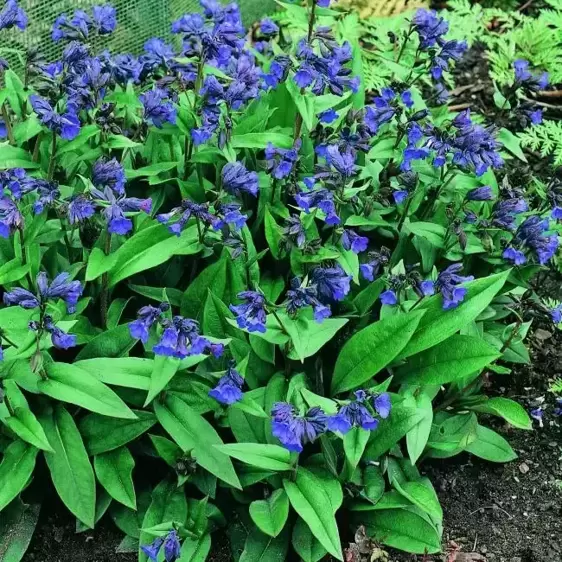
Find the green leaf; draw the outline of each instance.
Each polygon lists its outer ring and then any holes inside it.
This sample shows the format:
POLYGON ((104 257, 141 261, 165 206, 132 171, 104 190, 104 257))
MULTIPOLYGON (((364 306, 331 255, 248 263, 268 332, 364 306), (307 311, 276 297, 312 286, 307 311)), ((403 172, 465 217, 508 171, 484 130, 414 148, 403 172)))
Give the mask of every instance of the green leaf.
POLYGON ((101 358, 81 360, 74 363, 74 366, 86 371, 98 380, 103 383, 111 385, 142 390, 148 390, 151 382, 151 377, 154 367, 154 360, 148 359, 131 357, 123 358, 101 358))
POLYGON ((113 499, 132 509, 136 509, 136 496, 132 478, 132 472, 136 462, 126 446, 95 456, 94 461, 95 472, 98 480, 113 499))
POLYGON ((513 460, 517 458, 517 454, 513 450, 507 441, 500 435, 494 431, 479 424, 476 428, 476 439, 474 440, 465 447, 465 450, 475 455, 488 461, 505 463, 513 460))
MULTIPOLYGON (((144 517, 142 525, 142 529, 148 529, 163 523, 173 522, 184 526, 188 513, 188 507, 186 497, 183 488, 178 488, 175 482, 171 480, 164 480, 156 486, 152 494, 152 501, 144 517)), ((140 537, 140 545, 146 545, 153 541, 154 536, 142 530, 140 537)), ((144 562, 148 560, 147 556, 141 551, 139 551, 139 562, 144 562)))
POLYGON ((30 265, 28 264, 22 265, 20 259, 14 259, 9 261, 0 267, 0 284, 5 285, 17 281, 23 278, 27 274, 30 269, 30 265))
POLYGON ((532 429, 532 421, 524 408, 518 403, 509 399, 501 397, 494 397, 486 400, 483 404, 479 404, 470 407, 471 410, 479 412, 486 413, 504 418, 510 424, 520 429, 528 430, 532 429))
POLYGON ((157 355, 155 358, 153 370, 151 375, 149 391, 143 407, 145 407, 161 392, 175 375, 180 365, 180 360, 176 358, 157 355))
POLYGON ((0 467, 0 511, 4 509, 24 488, 32 475, 35 465, 36 457, 38 449, 22 441, 14 441, 5 449, 0 467))
POLYGON ((442 343, 410 358, 405 366, 399 368, 396 373, 401 383, 421 385, 441 385, 461 379, 478 372, 490 363, 500 357, 500 353, 496 349, 481 338, 463 335, 453 335, 442 343))
POLYGON ((366 499, 373 504, 377 504, 385 492, 385 481, 378 466, 367 465, 363 471, 363 485, 364 487, 361 495, 366 499))
POLYGON ((23 558, 29 546, 38 521, 41 506, 38 504, 26 505, 20 501, 11 503, 9 507, 2 512, 2 518, 0 522, 0 559, 3 562, 20 562, 23 558))
POLYGON ((451 415, 440 413, 435 419, 428 442, 428 446, 439 451, 455 454, 463 450, 472 442, 476 439, 477 419, 474 413, 466 414, 451 415))
POLYGON ((248 396, 248 393, 244 393, 242 399, 238 401, 231 405, 230 409, 238 409, 243 411, 255 417, 264 418, 268 419, 270 417, 264 411, 262 407, 254 400, 248 396))
POLYGON ((327 551, 339 560, 343 560, 339 535, 334 513, 325 507, 332 502, 321 480, 303 467, 299 467, 295 481, 283 480, 283 485, 293 507, 309 527, 311 531, 327 551))
POLYGON ((443 516, 443 512, 436 493, 431 483, 428 479, 422 479, 418 481, 403 482, 401 485, 397 480, 393 484, 398 492, 431 517, 433 521, 438 523, 442 522, 443 516))
POLYGON ((385 287, 385 279, 381 277, 368 284, 366 288, 359 292, 352 302, 361 316, 366 315, 372 308, 385 287))
POLYGON ((314 102, 311 96, 302 94, 300 88, 291 80, 285 82, 285 84, 302 118, 302 120, 308 131, 312 131, 314 124, 315 115, 314 110, 314 102))
POLYGON ((265 208, 264 225, 265 235, 273 257, 277 260, 281 259, 282 253, 282 248, 281 244, 282 240, 282 229, 277 223, 270 210, 269 205, 265 208))
POLYGON ((241 489, 241 485, 235 472, 230 458, 214 446, 223 444, 222 440, 212 425, 181 399, 172 395, 167 395, 163 403, 154 402, 154 410, 159 421, 163 427, 180 447, 185 451, 192 450, 198 464, 222 480, 236 488, 241 489))
POLYGON ((182 544, 181 551, 181 555, 177 562, 204 562, 206 561, 211 548, 211 536, 209 533, 205 533, 202 537, 196 538, 186 537, 182 544))
POLYGON ((283 529, 286 523, 289 512, 289 500, 285 490, 279 489, 273 492, 267 499, 254 501, 250 504, 249 511, 251 518, 259 529, 264 533, 272 537, 277 537, 283 529))
POLYGON ((376 431, 372 432, 370 441, 368 445, 365 453, 369 459, 376 459, 389 450, 413 428, 424 417, 424 413, 415 408, 415 403, 410 407, 403 403, 392 408, 391 414, 387 419, 381 420, 376 431))
POLYGON ((45 368, 48 378, 38 382, 38 389, 43 393, 57 400, 74 404, 103 415, 126 419, 133 419, 137 417, 119 397, 113 391, 93 377, 87 372, 71 364, 51 362, 46 364, 45 368))
POLYGON ((253 528, 250 532, 245 542, 244 549, 239 559, 239 562, 280 562, 286 559, 289 542, 288 529, 275 538, 262 533, 258 528, 253 528))
POLYGON ((327 552, 320 542, 316 539, 303 519, 299 517, 294 526, 292 536, 292 545, 298 555, 302 558, 303 562, 317 562, 326 556, 327 552))
POLYGON ((178 164, 177 162, 158 162, 147 166, 136 169, 125 169, 125 174, 128 179, 132 179, 140 177, 152 177, 157 176, 162 173, 167 172, 176 168, 178 164))
POLYGON ((474 320, 483 312, 503 286, 509 274, 510 269, 504 272, 470 282, 464 285, 468 290, 465 300, 453 310, 444 311, 442 307, 442 295, 437 295, 423 300, 418 308, 426 312, 420 322, 415 334, 400 353, 398 358, 402 359, 418 353, 442 342, 457 332, 462 328, 474 320))
POLYGON ((102 358, 110 358, 123 357, 130 351, 137 341, 131 337, 128 325, 124 324, 103 332, 89 341, 87 345, 78 353, 77 360, 83 360, 97 357, 102 358))
POLYGON ((215 446, 223 453, 252 466, 268 470, 280 471, 291 470, 292 466, 290 452, 286 449, 277 445, 250 443, 240 443, 238 444, 230 444, 215 446))
POLYGON ((433 417, 432 398, 422 390, 414 397, 418 411, 423 413, 423 418, 406 433, 406 441, 408 453, 411 463, 415 465, 423 452, 426 446, 432 427, 433 417))
POLYGON ((305 358, 313 356, 325 345, 332 340, 338 331, 347 324, 348 319, 342 318, 328 318, 319 323, 307 316, 303 313, 294 320, 284 323, 290 335, 294 348, 289 351, 288 358, 304 362, 305 358))
POLYGON ((108 273, 109 287, 113 286, 120 281, 140 272, 153 268, 167 261, 174 255, 188 255, 196 253, 199 249, 196 225, 188 227, 178 236, 172 235, 163 225, 157 224, 137 232, 130 238, 113 254, 113 265, 108 273))
POLYGON ((389 546, 415 554, 429 554, 441 552, 441 538, 440 534, 423 513, 415 508, 399 508, 394 509, 374 511, 361 514, 361 523, 365 525, 368 535, 380 542, 389 546))
POLYGON ((234 135, 231 140, 231 146, 236 149, 239 148, 265 148, 270 141, 275 146, 281 148, 291 148, 293 144, 292 136, 276 132, 269 131, 262 133, 249 133, 234 135))
MULTIPOLYGON (((128 287, 135 292, 159 303, 162 302, 162 288, 158 287, 142 286, 141 285, 129 284, 128 287)), ((167 287, 166 292, 171 305, 179 307, 180 305, 183 292, 178 289, 167 287)))
POLYGON ((136 419, 125 420, 113 418, 96 414, 91 414, 81 419, 79 426, 87 450, 90 456, 95 456, 116 449, 132 441, 150 429, 157 421, 153 413, 149 412, 135 410, 136 419))
POLYGON ((405 225, 408 230, 415 235, 425 239, 426 240, 436 247, 441 248, 443 247, 444 240, 446 233, 446 228, 439 224, 430 222, 423 222, 406 223, 405 225))
POLYGON ((344 450, 346 457, 351 469, 355 469, 361 459, 370 436, 370 432, 358 427, 355 427, 346 433, 343 439, 344 450))
POLYGON ((95 124, 85 125, 86 126, 81 127, 79 134, 73 139, 64 144, 64 145, 57 148, 56 155, 57 159, 58 159, 65 154, 77 150, 86 144, 90 138, 100 133, 100 129, 95 124))
POLYGON ((17 74, 12 69, 7 69, 4 73, 4 81, 6 88, 7 96, 10 106, 16 115, 21 119, 23 116, 22 105, 27 96, 24 84, 17 74))
POLYGON ((509 130, 505 128, 501 128, 498 135, 497 134, 497 139, 503 144, 505 148, 523 162, 527 162, 525 155, 521 148, 521 139, 509 130))
POLYGON ((332 395, 355 388, 366 382, 387 365, 402 351, 416 330, 425 312, 414 311, 409 313, 389 317, 374 323, 355 334, 344 346, 337 358, 332 381, 332 395))
POLYGON ((46 434, 54 450, 54 453, 45 452, 44 454, 53 482, 58 494, 64 503, 75 516, 86 525, 93 529, 95 522, 96 490, 94 473, 91 465, 81 436, 71 415, 59 404, 51 412, 44 415, 40 419, 46 434))

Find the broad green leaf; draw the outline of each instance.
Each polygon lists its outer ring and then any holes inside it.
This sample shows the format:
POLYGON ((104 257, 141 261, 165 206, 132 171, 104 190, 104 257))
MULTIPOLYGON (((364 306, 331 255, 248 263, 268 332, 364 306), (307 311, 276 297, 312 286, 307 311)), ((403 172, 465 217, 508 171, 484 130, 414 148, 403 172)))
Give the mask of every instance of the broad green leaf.
POLYGON ((155 357, 153 369, 151 376, 149 391, 144 406, 145 407, 162 391, 174 376, 179 368, 180 360, 176 358, 158 355, 155 357))
POLYGON ((284 471, 292 469, 291 457, 290 452, 286 449, 277 445, 262 444, 256 443, 241 443, 237 444, 230 444, 215 446, 223 453, 252 466, 267 470, 284 471))
POLYGON ((96 490, 94 473, 91 465, 81 436, 72 417, 60 404, 49 413, 45 413, 40 419, 46 434, 54 450, 54 453, 44 452, 45 457, 53 482, 58 494, 64 503, 75 516, 86 525, 93 529, 95 522, 96 490))
POLYGON ((479 457, 492 462, 500 462, 502 463, 509 462, 517 458, 517 455, 507 441, 500 435, 494 431, 484 426, 478 425, 476 429, 476 439, 469 443, 465 448, 465 450, 479 457))
POLYGON ((158 162, 153 164, 143 167, 136 169, 125 169, 125 174, 128 179, 132 179, 140 177, 152 177, 157 176, 162 173, 167 172, 176 168, 178 164, 177 162, 158 162))
POLYGON ((282 228, 277 223, 268 205, 265 210, 264 223, 264 232, 272 254, 275 259, 278 260, 282 258, 282 248, 281 244, 283 235, 282 234, 282 228))
POLYGON ((511 270, 507 271, 464 284, 468 290, 465 300, 456 309, 444 311, 442 307, 442 295, 437 295, 423 300, 418 308, 426 312, 420 322, 415 334, 401 351, 398 358, 402 359, 416 354, 440 343, 477 318, 486 308, 502 288, 511 270))
POLYGON ((406 223, 405 226, 412 234, 422 237, 436 247, 441 248, 443 247, 444 240, 446 233, 446 228, 439 224, 430 222, 419 222, 406 223))
POLYGON ((213 426, 184 401, 177 397, 169 394, 163 403, 154 402, 154 410, 159 421, 163 427, 180 447, 185 451, 193 449, 194 455, 198 464, 222 480, 234 487, 240 489, 241 487, 230 458, 216 446, 224 444, 213 426))
POLYGON ((150 386, 150 380, 154 367, 154 360, 134 357, 120 358, 101 358, 81 360, 74 363, 74 366, 86 371, 101 382, 109 385, 142 390, 148 390, 150 386))
POLYGON ((384 494, 385 490, 385 480, 381 473, 380 467, 371 465, 369 465, 364 468, 362 476, 363 485, 364 487, 361 495, 366 499, 373 504, 376 504, 384 494))
POLYGON ((441 552, 441 535, 422 512, 415 508, 398 508, 400 509, 380 510, 361 514, 360 523, 366 526, 367 534, 376 540, 389 546, 415 554, 429 554, 441 552))
POLYGON ((366 457, 372 460, 376 459, 396 445, 424 416, 424 413, 416 408, 414 402, 410 408, 406 401, 401 404, 393 407, 390 415, 387 419, 381 420, 377 429, 371 433, 371 438, 365 452, 366 457))
POLYGON ((479 412, 491 414, 502 418, 515 427, 522 429, 532 429, 532 423, 530 418, 525 409, 518 403, 507 398, 499 397, 488 398, 484 403, 470 407, 471 410, 479 412))
POLYGON ((0 267, 0 284, 5 285, 17 281, 25 276, 28 272, 31 266, 28 264, 23 265, 19 259, 13 259, 1 266, 0 267))
POLYGON ((310 357, 317 353, 322 347, 332 340, 338 331, 347 324, 348 319, 338 318, 328 318, 319 323, 303 314, 301 314, 298 318, 285 324, 291 338, 294 348, 290 350, 288 357, 291 359, 304 361, 305 358, 310 357))
MULTIPOLYGON (((128 288, 135 292, 159 303, 162 302, 162 288, 158 287, 153 287, 130 284, 129 283, 128 288)), ((178 289, 167 287, 166 292, 171 305, 179 307, 180 305, 183 292, 178 289)))
MULTIPOLYGON (((148 529, 160 524, 173 522, 183 526, 187 518, 188 508, 186 497, 183 488, 178 488, 175 482, 168 480, 164 480, 153 490, 151 503, 144 517, 142 525, 142 529, 148 529)), ((140 538, 140 546, 150 544, 154 538, 151 534, 141 531, 140 538)), ((149 558, 141 551, 139 551, 139 562, 146 562, 149 558)))
POLYGON ((414 398, 418 410, 424 414, 421 420, 408 431, 406 435, 406 441, 408 453, 411 463, 415 465, 425 448, 431 431, 433 419, 433 414, 432 401, 430 396, 421 390, 414 398))
POLYGON ((71 364, 51 362, 44 365, 48 378, 38 382, 38 387, 41 392, 57 400, 77 405, 94 412, 107 416, 125 419, 133 419, 137 417, 119 397, 108 387, 93 377, 87 372, 71 364))
POLYGON ((0 467, 0 511, 4 509, 24 488, 32 475, 35 465, 38 449, 22 441, 14 441, 5 449, 0 467))
POLYGON ((493 361, 500 357, 500 353, 496 349, 481 338, 463 335, 453 335, 442 343, 431 348, 410 358, 404 366, 399 368, 396 373, 399 378, 400 382, 419 385, 441 385, 464 378, 479 371, 493 361))
POLYGON ((144 229, 136 233, 123 244, 113 255, 114 264, 108 273, 109 287, 113 286, 120 281, 140 272, 153 268, 167 261, 174 255, 188 255, 196 253, 199 248, 196 225, 188 227, 178 236, 173 235, 162 225, 157 224, 144 229))
POLYGON ((308 526, 303 519, 299 517, 294 526, 292 536, 292 546, 304 562, 318 562, 327 555, 327 551, 313 534, 308 526))
POLYGON ((232 136, 231 143, 232 148, 265 148, 270 143, 279 148, 291 148, 293 144, 292 136, 274 131, 269 131, 262 133, 248 133, 232 136))
POLYGON ((238 401, 231 405, 230 409, 238 409, 243 411, 253 416, 261 418, 269 418, 268 414, 266 414, 261 406, 246 393, 244 393, 242 399, 238 401))
POLYGON ((472 413, 468 414, 464 414, 450 415, 441 413, 435 418, 428 442, 428 446, 439 451, 443 451, 447 453, 455 454, 465 449, 472 442, 476 439, 476 433, 478 425, 476 415, 472 413))
POLYGON ((289 500, 285 490, 279 489, 273 492, 269 497, 264 500, 256 500, 251 503, 249 509, 250 516, 258 528, 264 533, 272 537, 277 537, 283 529, 286 523, 289 512, 289 500))
POLYGON ((96 414, 91 414, 81 419, 79 426, 81 434, 84 440, 89 455, 94 456, 116 449, 132 441, 150 429, 157 421, 153 413, 149 412, 135 410, 136 419, 118 419, 96 414))
POLYGON ((113 499, 132 509, 136 509, 136 496, 132 478, 132 472, 136 462, 126 446, 93 457, 96 476, 101 484, 113 499))
POLYGON ((332 395, 336 394, 358 387, 376 375, 380 370, 391 362, 404 348, 416 330, 425 312, 414 311, 409 313, 392 316, 374 323, 355 334, 344 346, 337 358, 332 381, 332 395))
POLYGON ((181 551, 181 555, 177 562, 204 562, 206 561, 211 548, 211 536, 209 533, 205 533, 202 537, 196 538, 186 537, 182 544, 181 551))
POLYGON ((309 471, 299 466, 295 481, 284 479, 283 484, 292 506, 309 527, 311 531, 327 551, 339 560, 343 560, 338 529, 334 513, 326 509, 326 505, 330 505, 331 501, 329 496, 321 481, 309 471))
POLYGON ((442 522, 443 516, 443 512, 436 493, 431 483, 428 479, 420 479, 422 480, 399 483, 396 480, 393 484, 397 491, 419 508, 427 513, 431 517, 433 521, 438 523, 442 522))
POLYGON ((283 562, 286 558, 289 542, 288 528, 277 537, 272 537, 263 533, 257 528, 253 528, 248 535, 239 562, 283 562))
POLYGON ((411 507, 414 505, 396 490, 394 490, 381 494, 381 497, 375 502, 354 502, 349 505, 349 510, 353 512, 358 511, 362 512, 367 511, 376 511, 392 509, 398 509, 411 507))
POLYGON ((23 558, 29 546, 38 521, 41 505, 37 504, 25 505, 21 501, 11 502, 9 507, 2 512, 2 517, 0 521, 0 559, 3 562, 20 562, 23 558))
POLYGON ((95 124, 92 124, 81 127, 79 134, 73 139, 69 141, 62 146, 57 148, 56 155, 57 159, 63 155, 76 150, 80 148, 86 144, 90 138, 100 133, 100 129, 95 124))

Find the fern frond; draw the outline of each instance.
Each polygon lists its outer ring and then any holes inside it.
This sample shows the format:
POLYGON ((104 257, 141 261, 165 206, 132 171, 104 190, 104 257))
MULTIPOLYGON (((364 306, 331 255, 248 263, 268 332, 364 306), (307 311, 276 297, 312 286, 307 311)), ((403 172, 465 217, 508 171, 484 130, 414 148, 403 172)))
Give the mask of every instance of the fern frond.
POLYGON ((521 144, 541 153, 542 157, 552 157, 554 166, 562 166, 562 122, 556 121, 544 121, 542 124, 534 126, 519 134, 521 140, 521 144))

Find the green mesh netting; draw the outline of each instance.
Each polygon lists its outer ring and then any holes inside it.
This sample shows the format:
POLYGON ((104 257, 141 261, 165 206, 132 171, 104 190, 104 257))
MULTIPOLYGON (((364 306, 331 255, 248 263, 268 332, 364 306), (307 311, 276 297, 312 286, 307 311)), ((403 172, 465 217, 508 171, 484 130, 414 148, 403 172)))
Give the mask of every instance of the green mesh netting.
MULTIPOLYGON (((113 53, 129 53, 139 54, 146 40, 152 37, 171 39, 170 23, 185 13, 200 10, 198 0, 108 0, 117 9, 118 26, 115 32, 109 36, 97 37, 91 41, 94 51, 108 48, 113 53)), ((51 40, 51 28, 56 17, 62 13, 71 14, 77 8, 88 10, 94 5, 105 4, 107 0, 19 0, 20 4, 28 14, 29 24, 25 32, 15 30, 1 35, 0 47, 17 48, 36 47, 49 60, 54 60, 60 56, 62 46, 51 40)), ((275 9, 275 0, 240 0, 239 4, 245 24, 248 25, 275 9)))

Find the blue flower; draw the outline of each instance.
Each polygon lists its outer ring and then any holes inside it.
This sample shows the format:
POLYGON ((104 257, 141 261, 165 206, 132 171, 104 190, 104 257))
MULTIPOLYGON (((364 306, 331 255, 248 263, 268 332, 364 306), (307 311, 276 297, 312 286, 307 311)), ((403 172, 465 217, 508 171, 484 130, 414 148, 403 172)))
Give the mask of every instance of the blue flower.
POLYGON ((209 396, 210 396, 222 404, 230 405, 242 399, 243 394, 241 389, 244 383, 244 379, 235 368, 235 362, 231 361, 228 366, 226 373, 219 381, 216 387, 209 392, 209 396))
POLYGON ((382 393, 372 397, 373 406, 378 415, 383 419, 387 419, 390 414, 392 405, 390 397, 388 393, 382 393))
POLYGON ((272 416, 272 432, 286 449, 293 452, 301 452, 306 444, 315 441, 317 437, 325 432, 327 428, 327 417, 321 409, 317 407, 312 408, 303 416, 298 416, 295 411, 292 405, 284 402, 277 402, 273 407, 271 412, 272 416))
POLYGON ((82 195, 78 195, 71 200, 68 205, 68 217, 70 224, 74 224, 82 222, 91 217, 95 214, 95 206, 91 201, 82 195))
POLYGON ((92 169, 92 182, 96 188, 103 190, 107 187, 111 188, 117 195, 123 195, 125 191, 125 185, 126 181, 124 169, 120 163, 115 158, 108 160, 102 158, 97 160, 92 169))
POLYGON ((291 281, 291 289, 287 291, 286 310, 289 315, 295 315, 301 309, 310 306, 313 308, 314 319, 320 323, 326 318, 331 317, 331 312, 330 307, 323 304, 317 299, 317 290, 314 285, 308 286, 303 286, 299 278, 293 278, 291 281))
POLYGON ((352 276, 346 274, 342 267, 338 264, 332 267, 316 267, 312 270, 311 277, 311 283, 316 286, 318 295, 321 301, 323 299, 328 302, 338 301, 343 300, 350 290, 350 283, 352 276))
MULTIPOLYGON (((545 264, 554 256, 559 245, 558 236, 545 234, 549 228, 549 223, 547 219, 543 219, 538 216, 534 215, 527 218, 523 222, 518 228, 514 237, 513 244, 517 247, 525 247, 529 250, 535 253, 540 264, 545 264)), ((512 261, 516 260, 519 262, 523 261, 524 256, 514 248, 507 248, 504 252, 504 258, 512 261)), ((521 263, 516 264, 521 265, 521 263)))
POLYGON ((30 101, 33 109, 38 116, 41 122, 54 132, 58 134, 65 140, 72 140, 77 136, 80 130, 80 123, 75 108, 69 104, 65 113, 61 114, 54 110, 47 100, 37 95, 30 95, 30 101))
POLYGON ((212 225, 217 231, 228 225, 237 231, 243 228, 246 223, 248 217, 240 212, 241 208, 241 205, 237 203, 219 203, 216 207, 217 218, 212 225))
POLYGON ((380 298, 382 304, 390 306, 393 306, 398 304, 398 299, 397 295, 395 291, 391 289, 389 289, 381 293, 380 298))
POLYGON ((528 210, 528 205, 524 199, 516 198, 499 200, 494 207, 492 215, 492 225, 508 230, 513 230, 515 227, 516 216, 528 210))
POLYGON ((512 247, 506 247, 501 256, 507 261, 515 265, 519 266, 523 265, 528 261, 524 253, 517 249, 512 247))
POLYGON ((183 359, 189 356, 206 353, 210 353, 216 357, 222 355, 224 349, 222 344, 213 344, 199 333, 199 324, 197 321, 185 318, 181 316, 174 316, 172 321, 167 320, 161 321, 164 327, 164 331, 158 344, 153 347, 153 352, 158 355, 168 356, 183 359))
POLYGON ((162 128, 164 123, 168 122, 174 124, 176 121, 176 109, 170 99, 167 91, 157 88, 143 93, 139 98, 144 107, 144 119, 150 124, 158 128, 162 128))
POLYGON ((190 218, 193 217, 207 225, 219 228, 220 220, 209 212, 209 205, 206 203, 199 204, 184 198, 180 207, 174 208, 169 213, 160 214, 156 216, 157 221, 163 224, 168 224, 168 228, 174 235, 179 236, 190 218), (178 220, 169 224, 175 217, 179 216, 178 220))
POLYGON ((326 216, 326 223, 330 225, 336 225, 340 223, 340 218, 336 213, 336 208, 333 199, 333 193, 326 189, 317 189, 319 190, 303 191, 296 193, 294 197, 297 204, 305 213, 309 214, 311 209, 317 208, 324 212, 326 216))
POLYGON ((153 542, 148 545, 144 545, 140 547, 143 553, 153 562, 158 562, 158 555, 164 542, 164 538, 158 537, 153 540, 153 542))
POLYGON ((356 153, 352 148, 347 147, 342 150, 338 145, 329 145, 326 149, 326 162, 339 173, 344 181, 348 180, 350 178, 357 172, 358 168, 355 163, 356 161, 356 153))
POLYGON ((474 276, 461 276, 459 273, 463 267, 461 263, 454 263, 441 272, 438 276, 435 286, 441 293, 443 297, 443 309, 448 310, 457 307, 464 299, 467 293, 467 289, 458 285, 462 283, 473 280, 474 276))
POLYGON ((319 121, 322 123, 329 124, 333 122, 338 119, 339 115, 333 108, 324 111, 319 114, 318 115, 319 121))
POLYGON ((360 271, 362 276, 369 281, 374 281, 375 278, 379 273, 382 267, 388 263, 390 255, 389 250, 384 247, 378 252, 373 251, 368 253, 368 260, 366 263, 360 264, 360 271))
POLYGON ((23 31, 27 25, 27 16, 23 9, 18 5, 17 0, 7 0, 0 14, 0 30, 16 27, 23 31))
POLYGON ((357 254, 366 250, 368 246, 369 240, 368 238, 359 235, 352 230, 348 229, 344 229, 342 237, 342 244, 345 250, 350 250, 357 254))
POLYGON ((248 330, 248 332, 255 332, 266 333, 266 321, 265 298, 262 294, 255 291, 244 291, 237 294, 237 297, 245 302, 239 305, 230 305, 229 308, 235 314, 237 323, 240 328, 248 330))
POLYGON ((424 50, 437 44, 442 45, 444 42, 443 36, 448 32, 449 27, 448 23, 433 10, 419 9, 416 12, 412 21, 413 27, 419 36, 420 40, 420 47, 424 50))
POLYGON ((0 197, 0 236, 7 239, 14 231, 22 226, 23 222, 23 217, 14 201, 8 197, 0 197))
POLYGON ((58 187, 56 183, 41 179, 31 180, 31 184, 34 188, 38 198, 33 205, 33 210, 34 214, 41 214, 46 207, 52 205, 60 195, 58 187))
POLYGON ((327 426, 329 430, 345 434, 354 427, 358 427, 369 431, 377 429, 379 422, 372 414, 366 406, 367 400, 367 393, 363 390, 359 390, 354 393, 356 399, 348 404, 340 408, 337 414, 328 417, 327 426))
POLYGON ((431 75, 434 80, 441 80, 443 76, 443 72, 449 70, 449 61, 459 61, 467 50, 468 46, 465 41, 458 42, 460 41, 451 40, 444 43, 440 51, 431 56, 431 75))
POLYGON ((550 310, 550 313, 552 320, 555 324, 559 324, 562 323, 562 304, 559 304, 559 305, 555 307, 550 310))
POLYGON ((293 245, 300 249, 304 248, 306 241, 306 232, 303 224, 299 216, 291 215, 286 219, 282 230, 283 244, 284 248, 291 248, 293 245))
POLYGON ((268 166, 268 171, 277 179, 282 179, 288 176, 293 170, 298 158, 298 151, 300 147, 300 141, 299 139, 292 149, 283 149, 275 147, 269 142, 265 150, 265 155, 268 166))
POLYGON ((59 349, 68 349, 76 346, 77 341, 76 336, 65 332, 56 326, 51 316, 45 315, 43 323, 44 328, 51 336, 51 340, 54 346, 59 349))
POLYGON ((175 55, 173 48, 162 40, 157 38, 150 38, 144 45, 144 49, 145 53, 139 59, 142 63, 144 67, 144 71, 147 73, 155 71, 160 67, 166 68, 174 57, 175 55))
POLYGON ((92 17, 94 25, 100 35, 104 35, 112 33, 115 29, 117 25, 116 14, 116 9, 108 4, 106 5, 94 6, 92 10, 92 17))
POLYGON ((495 197, 491 187, 489 186, 483 186, 470 190, 466 195, 466 199, 469 201, 484 201, 493 200, 495 197))
POLYGON ((140 339, 142 343, 146 344, 149 337, 149 330, 155 323, 161 319, 163 313, 169 309, 168 303, 162 303, 157 307, 149 305, 142 307, 137 314, 137 319, 129 324, 129 331, 132 338, 136 339, 140 339))
POLYGON ((181 547, 177 533, 173 528, 168 534, 165 540, 164 544, 164 548, 165 558, 166 562, 175 562, 181 555, 181 547))
POLYGON ((291 64, 291 60, 286 56, 282 55, 274 58, 270 65, 269 72, 268 74, 263 74, 262 77, 264 79, 265 87, 276 88, 278 84, 286 80, 291 64))
POLYGON ((279 30, 278 26, 269 18, 264 18, 266 19, 261 20, 259 29, 262 34, 268 36, 272 36, 277 34, 279 30))
POLYGON ((400 95, 402 102, 409 109, 413 107, 414 103, 412 96, 412 94, 410 90, 405 90, 400 95))
POLYGON ((421 297, 426 297, 435 294, 435 283, 431 280, 424 280, 422 281, 417 281, 413 287, 417 294, 421 297))
POLYGON ((407 199, 408 195, 408 191, 406 190, 396 190, 398 191, 393 191, 392 194, 394 201, 397 205, 402 203, 407 199))
POLYGON ((365 124, 371 135, 376 135, 382 125, 391 121, 396 114, 396 108, 391 103, 395 100, 396 94, 391 88, 383 88, 380 96, 374 98, 374 106, 367 106, 365 116, 365 124))
POLYGON ((221 175, 223 188, 229 193, 233 195, 239 196, 243 193, 247 193, 255 197, 257 196, 259 189, 258 176, 256 172, 247 170, 241 162, 236 162, 234 163, 228 163, 223 167, 221 175))
POLYGON ((530 63, 526 60, 522 59, 518 59, 513 64, 515 75, 515 86, 521 86, 533 91, 543 90, 548 86, 549 80, 549 75, 545 72, 539 75, 533 75, 529 70, 530 63))

